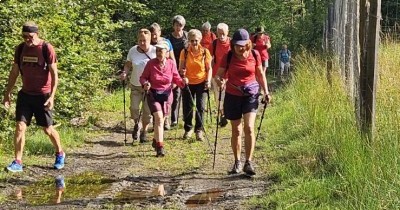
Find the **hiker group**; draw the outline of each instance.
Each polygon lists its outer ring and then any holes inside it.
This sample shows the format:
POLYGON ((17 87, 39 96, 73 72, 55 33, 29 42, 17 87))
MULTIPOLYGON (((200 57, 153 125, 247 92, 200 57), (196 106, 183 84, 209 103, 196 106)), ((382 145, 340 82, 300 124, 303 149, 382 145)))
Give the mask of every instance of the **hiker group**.
MULTIPOLYGON (((241 140, 244 132, 245 152, 245 160, 243 171, 249 175, 255 175, 255 170, 252 161, 255 144, 254 126, 260 98, 266 104, 272 100, 267 84, 266 73, 268 66, 268 50, 271 46, 270 37, 266 35, 263 27, 258 28, 252 37, 245 28, 237 29, 230 38, 228 24, 218 23, 215 35, 209 22, 203 23, 201 30, 191 29, 187 33, 184 29, 186 22, 182 15, 175 15, 172 20, 173 33, 161 38, 161 26, 156 23, 137 31, 137 44, 129 50, 124 66, 119 75, 121 80, 130 88, 130 116, 134 122, 132 134, 133 141, 146 142, 150 128, 153 127, 152 145, 157 157, 163 157, 166 153, 164 145, 164 131, 178 126, 180 106, 182 106, 184 130, 183 139, 190 139, 194 132, 196 140, 201 141, 207 139, 204 124, 206 109, 211 114, 210 92, 213 93, 217 111, 217 128, 214 152, 214 161, 219 126, 224 128, 230 120, 231 127, 231 145, 234 157, 234 163, 230 173, 238 173, 242 170, 241 161, 241 140)), ((38 37, 38 26, 33 22, 26 22, 22 29, 23 43, 17 48, 14 58, 14 64, 10 74, 3 102, 8 107, 10 103, 10 94, 18 76, 22 77, 23 85, 18 94, 16 110, 15 160, 7 167, 7 171, 16 172, 22 171, 22 153, 25 142, 25 131, 34 115, 38 125, 42 127, 51 140, 56 150, 55 170, 64 167, 65 154, 61 147, 60 138, 53 125, 52 112, 58 80, 56 55, 51 44, 45 42, 38 37)), ((284 69, 290 61, 290 52, 286 49, 281 54, 284 69)))
POLYGON ((196 140, 203 141, 208 138, 204 126, 206 109, 211 115, 210 92, 212 92, 217 105, 217 128, 226 126, 229 120, 231 124, 231 144, 235 160, 231 173, 239 173, 242 168, 240 160, 242 132, 244 132, 246 161, 242 170, 247 174, 251 175, 255 174, 252 159, 255 142, 254 127, 260 94, 265 104, 271 100, 265 75, 268 65, 268 50, 271 46, 270 38, 265 33, 263 28, 259 27, 253 37, 244 29, 238 29, 230 39, 228 25, 224 23, 219 23, 216 28, 216 35, 211 30, 211 24, 207 22, 202 25, 201 30, 191 29, 187 33, 184 29, 186 21, 180 14, 172 18, 173 32, 165 37, 161 37, 161 27, 155 22, 150 27, 138 30, 137 37, 138 43, 130 49, 121 76, 123 82, 130 76, 131 100, 130 110, 134 125, 132 135, 134 141, 138 139, 141 143, 146 142, 149 131, 152 115, 154 119, 153 125, 154 131, 152 142, 157 157, 163 157, 166 153, 164 146, 164 131, 178 125, 180 107, 182 104, 183 118, 183 139, 190 139, 194 133, 196 140))

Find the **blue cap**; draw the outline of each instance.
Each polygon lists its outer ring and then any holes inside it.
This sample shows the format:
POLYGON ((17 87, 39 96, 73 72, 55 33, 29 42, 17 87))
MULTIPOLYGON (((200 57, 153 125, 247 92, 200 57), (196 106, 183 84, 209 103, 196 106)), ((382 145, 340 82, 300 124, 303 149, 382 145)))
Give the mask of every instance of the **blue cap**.
POLYGON ((249 38, 249 34, 246 29, 241 28, 243 29, 238 29, 233 35, 232 40, 233 44, 237 45, 244 46, 248 43, 249 38))

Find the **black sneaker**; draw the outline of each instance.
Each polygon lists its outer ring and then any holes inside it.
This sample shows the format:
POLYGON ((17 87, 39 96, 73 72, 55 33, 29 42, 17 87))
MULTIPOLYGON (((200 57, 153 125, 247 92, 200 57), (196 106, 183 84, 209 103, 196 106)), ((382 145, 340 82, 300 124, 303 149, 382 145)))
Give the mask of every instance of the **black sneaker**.
POLYGON ((138 138, 139 125, 137 124, 136 123, 133 129, 132 135, 133 141, 136 141, 138 138))
POLYGON ((241 164, 240 160, 235 160, 233 167, 231 171, 229 171, 229 174, 236 174, 240 173, 241 164))
POLYGON ((156 157, 164 157, 165 156, 165 152, 164 147, 157 147, 156 150, 156 157))
POLYGON ((244 168, 243 166, 243 170, 246 174, 247 175, 252 176, 256 174, 252 163, 251 161, 247 160, 245 163, 244 168))
POLYGON ((225 127, 228 123, 227 118, 226 120, 225 116, 221 116, 221 118, 219 124, 221 127, 225 127))
POLYGON ((141 133, 140 131, 140 135, 139 140, 140 138, 140 143, 145 143, 146 141, 146 132, 142 131, 141 133))

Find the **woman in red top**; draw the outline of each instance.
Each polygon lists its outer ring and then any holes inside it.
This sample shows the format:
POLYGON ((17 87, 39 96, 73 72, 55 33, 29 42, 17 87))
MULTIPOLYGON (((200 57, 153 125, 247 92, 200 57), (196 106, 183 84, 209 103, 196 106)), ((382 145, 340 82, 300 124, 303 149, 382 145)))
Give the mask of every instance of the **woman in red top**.
POLYGON ((154 131, 153 146, 156 150, 156 155, 157 157, 165 155, 163 144, 164 121, 166 116, 169 114, 171 107, 173 97, 171 93, 172 91, 172 82, 182 88, 188 83, 188 79, 180 77, 176 67, 175 61, 172 59, 167 59, 167 54, 169 47, 167 41, 160 41, 155 45, 156 49, 156 58, 149 60, 140 78, 140 82, 147 93, 149 108, 155 120, 155 127, 154 131))
POLYGON ((254 126, 258 107, 259 87, 261 87, 264 93, 264 100, 267 104, 271 99, 267 86, 267 81, 263 70, 259 53, 251 48, 252 44, 249 38, 248 32, 244 29, 240 29, 233 34, 231 50, 228 54, 224 56, 215 78, 217 83, 221 87, 226 87, 226 91, 224 101, 230 103, 224 103, 224 113, 226 118, 230 120, 232 129, 231 144, 235 160, 234 165, 230 173, 239 173, 241 165, 240 161, 242 128, 242 118, 243 118, 245 142, 245 149, 246 161, 242 171, 249 175, 255 175, 254 167, 251 162, 255 145, 254 126), (227 74, 227 81, 224 80, 225 76, 227 74))
POLYGON ((256 50, 260 53, 261 57, 263 70, 266 72, 269 65, 268 64, 269 56, 268 51, 271 47, 270 37, 269 36, 265 34, 264 27, 261 26, 256 29, 256 34, 252 37, 251 41, 252 40, 255 51, 256 50))

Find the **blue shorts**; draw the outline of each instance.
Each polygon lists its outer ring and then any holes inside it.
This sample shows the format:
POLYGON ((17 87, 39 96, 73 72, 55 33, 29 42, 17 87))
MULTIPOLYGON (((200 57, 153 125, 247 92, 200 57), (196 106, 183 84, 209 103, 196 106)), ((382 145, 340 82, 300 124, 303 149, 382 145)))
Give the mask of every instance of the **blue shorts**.
POLYGON ((224 104, 224 114, 226 119, 232 120, 236 120, 241 119, 244 114, 251 112, 257 112, 259 103, 258 98, 259 94, 248 96, 238 96, 227 93, 225 93, 224 104))

